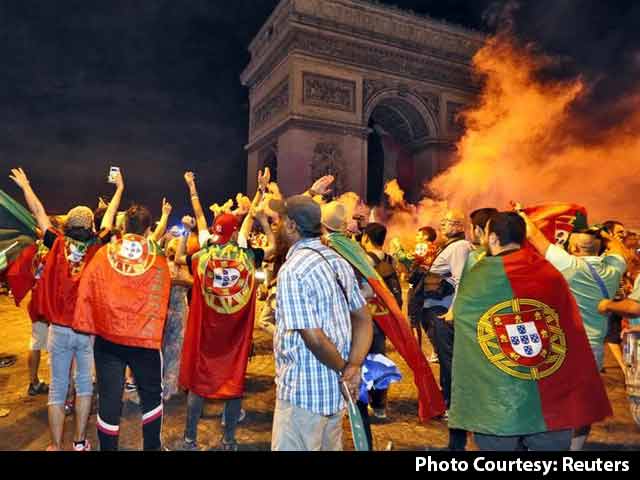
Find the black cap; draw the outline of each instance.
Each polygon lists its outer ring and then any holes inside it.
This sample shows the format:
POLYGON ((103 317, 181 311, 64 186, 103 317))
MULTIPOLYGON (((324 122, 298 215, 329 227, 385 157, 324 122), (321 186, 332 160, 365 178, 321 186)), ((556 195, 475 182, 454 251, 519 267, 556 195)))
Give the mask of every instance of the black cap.
POLYGON ((304 195, 295 195, 284 200, 270 200, 269 207, 275 212, 288 217, 296 223, 301 232, 306 235, 321 235, 321 208, 312 198, 304 195))

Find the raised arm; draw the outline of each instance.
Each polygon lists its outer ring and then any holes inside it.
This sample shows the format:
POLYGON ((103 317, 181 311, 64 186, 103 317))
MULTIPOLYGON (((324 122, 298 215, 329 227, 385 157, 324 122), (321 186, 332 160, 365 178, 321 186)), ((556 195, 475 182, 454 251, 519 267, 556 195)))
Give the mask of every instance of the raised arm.
POLYGON ((168 220, 172 210, 172 205, 163 198, 162 203, 162 215, 160 220, 155 230, 152 234, 150 239, 158 243, 165 233, 167 228, 168 220))
POLYGON ((616 237, 611 235, 607 231, 601 231, 601 236, 608 242, 607 249, 607 254, 616 254, 622 256, 625 260, 628 266, 634 261, 635 256, 634 252, 624 246, 623 242, 616 237))
POLYGON ((238 237, 240 243, 245 245, 251 232, 256 213, 256 210, 261 201, 263 196, 267 189, 270 181, 270 173, 269 168, 266 168, 264 172, 260 171, 258 173, 258 188, 255 195, 248 212, 241 226, 238 237))
POLYGON ((269 260, 275 255, 276 249, 276 239, 267 217, 263 210, 258 209, 256 214, 256 218, 260 224, 264 232, 267 237, 267 245, 264 249, 265 255, 265 259, 269 260))
POLYGON ((542 232, 528 216, 527 214, 520 210, 519 209, 518 213, 524 220, 526 224, 527 239, 532 246, 543 256, 545 256, 548 249, 551 244, 542 232))
POLYGON ((17 169, 12 169, 10 177, 23 191, 27 205, 34 216, 39 227, 43 234, 51 227, 51 223, 41 202, 30 186, 30 183, 27 176, 21 167, 17 169))
POLYGON ((305 192, 302 194, 313 198, 319 196, 323 197, 331 192, 331 186, 335 180, 334 176, 330 175, 327 175, 322 177, 315 181, 311 187, 305 192))
POLYGON ((185 231, 180 237, 180 238, 176 252, 174 261, 176 265, 187 265, 187 260, 186 251, 187 241, 191 232, 190 233, 190 228, 187 228, 188 222, 184 220, 191 217, 183 217, 183 222, 182 222, 185 227, 185 231))
POLYGON ((195 218, 196 218, 196 223, 199 233, 207 231, 208 229, 207 221, 199 198, 195 183, 195 177, 193 172, 186 172, 184 175, 185 182, 186 182, 190 192, 192 206, 195 218))
POLYGON ((110 202, 104 215, 100 227, 99 225, 100 230, 106 229, 110 230, 114 227, 115 220, 121 201, 124 190, 124 182, 121 170, 115 176, 116 186, 116 190, 110 202))
POLYGON ((640 317, 640 303, 632 299, 627 298, 619 301, 615 301, 608 299, 601 300, 598 306, 599 313, 603 315, 611 313, 634 318, 640 317))

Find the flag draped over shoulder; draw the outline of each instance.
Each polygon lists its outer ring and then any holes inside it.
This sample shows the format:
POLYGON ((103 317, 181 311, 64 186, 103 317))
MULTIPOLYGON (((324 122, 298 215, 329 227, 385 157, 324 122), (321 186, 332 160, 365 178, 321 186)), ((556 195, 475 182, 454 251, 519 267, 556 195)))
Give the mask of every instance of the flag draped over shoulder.
POLYGON ((74 319, 74 315, 80 280, 85 268, 99 249, 100 245, 97 241, 83 242, 76 241, 56 232, 57 238, 47 256, 42 277, 39 283, 41 297, 42 313, 52 323, 68 327, 72 326, 74 319), (72 262, 77 258, 79 262, 72 262))
POLYGON ((368 260, 368 256, 359 244, 340 233, 331 233, 327 238, 329 245, 344 258, 365 277, 377 296, 373 314, 376 322, 383 332, 391 342, 413 372, 414 380, 418 390, 418 407, 419 418, 423 421, 442 415, 446 408, 441 392, 435 380, 428 363, 413 334, 408 321, 382 279, 368 260))
POLYGON ((504 256, 489 257, 475 252, 469 258, 459 286, 453 312, 455 324, 452 400, 449 416, 449 426, 475 432, 502 436, 527 434, 582 427, 603 419, 612 413, 608 399, 586 336, 578 307, 563 276, 540 255, 526 248, 504 256))
POLYGON ((171 283, 168 265, 158 246, 152 241, 137 235, 126 234, 121 238, 102 247, 85 268, 79 285, 73 325, 74 329, 81 332, 99 335, 109 341, 122 345, 152 349, 161 349, 163 332, 167 314, 171 283))
POLYGON ((180 366, 179 382, 181 386, 205 398, 218 399, 240 398, 244 391, 245 376, 251 347, 255 315, 256 290, 255 279, 255 259, 252 250, 240 248, 234 242, 223 245, 211 245, 199 253, 191 260, 194 283, 180 366))

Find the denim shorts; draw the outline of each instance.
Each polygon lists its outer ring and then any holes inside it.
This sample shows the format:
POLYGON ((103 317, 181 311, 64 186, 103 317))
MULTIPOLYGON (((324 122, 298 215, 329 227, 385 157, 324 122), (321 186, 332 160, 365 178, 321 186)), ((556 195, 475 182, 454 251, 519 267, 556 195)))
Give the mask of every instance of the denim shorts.
POLYGON ((93 344, 91 336, 77 333, 70 328, 57 325, 51 325, 49 333, 48 346, 50 370, 51 377, 48 402, 49 405, 60 405, 65 403, 69 384, 72 365, 72 361, 75 360, 75 373, 74 377, 76 393, 77 396, 90 396, 93 392, 92 372, 93 368, 93 344))

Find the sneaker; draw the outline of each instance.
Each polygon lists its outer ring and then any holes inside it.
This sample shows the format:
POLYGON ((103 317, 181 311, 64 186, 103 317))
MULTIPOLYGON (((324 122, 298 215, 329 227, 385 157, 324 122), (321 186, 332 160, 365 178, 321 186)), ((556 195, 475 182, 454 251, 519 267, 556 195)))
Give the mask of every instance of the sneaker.
POLYGON ((202 451, 202 448, 198 445, 196 441, 189 441, 184 439, 177 442, 170 447, 164 447, 164 451, 202 451))
POLYGON ((387 417, 385 409, 373 409, 373 416, 378 419, 382 420, 387 419, 387 417))
POLYGON ((222 439, 219 445, 211 450, 212 451, 231 451, 235 452, 239 451, 239 446, 237 442, 238 441, 227 442, 223 439, 222 439))
POLYGON ((137 387, 135 383, 131 383, 127 382, 126 384, 125 382, 125 388, 124 388, 126 393, 129 393, 137 391, 137 387))
MULTIPOLYGON (((246 418, 246 412, 242 407, 240 413, 238 420, 238 424, 239 423, 243 422, 246 418)), ((221 426, 223 426, 223 428, 226 424, 224 412, 224 410, 223 410, 221 422, 221 426)))
POLYGON ((5 368, 13 366, 17 361, 17 357, 14 355, 10 355, 8 356, 0 357, 0 368, 5 368))
POLYGON ((28 395, 31 396, 35 396, 41 394, 47 394, 49 391, 49 386, 45 383, 41 381, 40 381, 36 384, 30 384, 28 390, 28 395))
POLYGON ((439 363, 439 360, 437 355, 435 352, 430 356, 429 361, 431 363, 439 363))
POLYGON ((91 451, 91 445, 89 441, 85 439, 84 441, 80 442, 73 442, 73 450, 76 451, 91 451))

